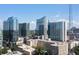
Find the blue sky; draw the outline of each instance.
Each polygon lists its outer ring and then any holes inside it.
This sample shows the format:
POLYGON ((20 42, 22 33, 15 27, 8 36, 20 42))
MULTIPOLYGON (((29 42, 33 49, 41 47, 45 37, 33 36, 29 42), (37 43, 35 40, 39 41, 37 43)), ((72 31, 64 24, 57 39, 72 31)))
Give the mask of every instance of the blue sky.
MULTIPOLYGON (((34 29, 35 27, 35 23, 37 18, 38 19, 44 16, 47 16, 48 20, 52 21, 56 20, 55 21, 62 19, 68 20, 69 18, 69 5, 65 4, 67 5, 63 4, 65 5, 61 4, 62 5, 57 4, 53 5, 55 4, 3 4, 1 5, 0 3, 0 22, 6 20, 7 20, 8 17, 13 16, 18 17, 16 18, 20 21, 18 22, 30 22, 32 24, 30 28, 34 29)), ((71 10, 75 12, 71 13, 74 15, 73 19, 77 20, 79 14, 79 7, 78 9, 79 5, 72 5, 72 9, 74 10, 71 10), (77 18, 75 18, 76 16, 77 18)))

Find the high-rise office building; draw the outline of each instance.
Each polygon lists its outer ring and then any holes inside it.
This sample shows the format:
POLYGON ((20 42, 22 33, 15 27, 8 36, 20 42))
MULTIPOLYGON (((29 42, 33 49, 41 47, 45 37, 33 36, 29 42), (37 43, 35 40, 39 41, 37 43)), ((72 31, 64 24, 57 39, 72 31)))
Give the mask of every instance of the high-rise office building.
POLYGON ((49 22, 48 29, 48 35, 50 39, 51 37, 51 40, 64 41, 68 40, 67 39, 67 29, 66 22, 62 21, 60 22, 49 22))
POLYGON ((29 23, 20 23, 19 26, 19 36, 21 37, 25 37, 29 35, 29 23))
POLYGON ((9 17, 7 21, 4 21, 3 26, 3 45, 11 46, 16 43, 16 41, 18 37, 18 21, 16 17, 9 17))
POLYGON ((43 17, 39 19, 37 19, 36 29, 38 34, 38 36, 40 36, 44 35, 44 39, 47 39, 48 38, 47 34, 48 28, 48 20, 46 16, 43 17))

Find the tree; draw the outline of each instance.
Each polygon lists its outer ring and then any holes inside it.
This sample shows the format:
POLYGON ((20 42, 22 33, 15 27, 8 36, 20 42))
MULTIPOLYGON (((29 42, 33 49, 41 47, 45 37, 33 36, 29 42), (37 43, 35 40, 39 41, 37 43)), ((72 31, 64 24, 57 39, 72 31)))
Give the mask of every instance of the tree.
POLYGON ((48 55, 48 51, 43 47, 36 47, 35 50, 36 48, 35 53, 35 55, 48 55))
POLYGON ((14 47, 11 47, 11 51, 16 51, 17 47, 16 43, 15 45, 12 46, 14 47))
POLYGON ((0 47, 0 56, 2 53, 2 49, 0 47))
POLYGON ((7 48, 3 48, 1 51, 1 54, 6 54, 8 49, 7 48))
POLYGON ((34 30, 30 30, 29 35, 30 39, 31 38, 35 37, 35 31, 34 30))
POLYGON ((79 55, 79 46, 77 46, 73 48, 76 55, 79 55))

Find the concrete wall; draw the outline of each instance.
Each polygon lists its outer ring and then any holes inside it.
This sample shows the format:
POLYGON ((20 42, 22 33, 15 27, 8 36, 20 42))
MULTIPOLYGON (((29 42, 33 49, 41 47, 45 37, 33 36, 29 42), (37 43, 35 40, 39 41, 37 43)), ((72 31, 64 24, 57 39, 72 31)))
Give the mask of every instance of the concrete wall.
POLYGON ((57 54, 62 55, 67 55, 68 53, 68 43, 64 43, 63 45, 59 46, 58 47, 58 51, 59 53, 57 54))
POLYGON ((38 40, 34 39, 36 40, 30 39, 32 40, 27 40, 26 44, 30 46, 36 47, 38 42, 38 40))

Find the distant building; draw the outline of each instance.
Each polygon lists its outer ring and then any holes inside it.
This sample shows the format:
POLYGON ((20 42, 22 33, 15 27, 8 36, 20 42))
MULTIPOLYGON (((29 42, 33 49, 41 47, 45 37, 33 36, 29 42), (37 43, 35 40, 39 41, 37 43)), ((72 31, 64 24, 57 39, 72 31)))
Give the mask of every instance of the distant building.
POLYGON ((20 23, 19 26, 19 36, 21 37, 25 37, 29 35, 29 23, 20 23))
POLYGON ((3 26, 3 45, 5 46, 9 46, 9 47, 15 44, 18 37, 18 21, 16 17, 9 17, 7 21, 4 21, 3 26))
POLYGON ((67 34, 69 38, 69 40, 79 40, 79 28, 73 27, 70 29, 69 29, 67 34))
POLYGON ((70 32, 71 31, 70 35, 68 31, 68 37, 69 35, 70 38, 68 39, 73 40, 79 40, 79 28, 73 27, 69 30, 70 32))
POLYGON ((50 22, 48 26, 48 33, 50 39, 51 37, 51 40, 64 41, 68 40, 67 39, 67 30, 66 23, 62 21, 63 22, 50 22))
POLYGON ((4 46, 3 45, 3 34, 1 29, 0 31, 0 47, 4 46))
POLYGON ((43 17, 39 19, 37 19, 37 21, 36 28, 38 36, 40 36, 44 35, 44 38, 47 39, 48 38, 47 34, 48 28, 48 21, 45 15, 44 17, 43 17))

